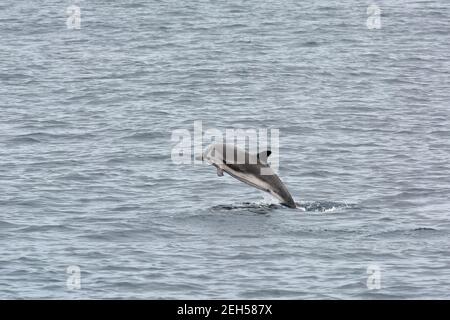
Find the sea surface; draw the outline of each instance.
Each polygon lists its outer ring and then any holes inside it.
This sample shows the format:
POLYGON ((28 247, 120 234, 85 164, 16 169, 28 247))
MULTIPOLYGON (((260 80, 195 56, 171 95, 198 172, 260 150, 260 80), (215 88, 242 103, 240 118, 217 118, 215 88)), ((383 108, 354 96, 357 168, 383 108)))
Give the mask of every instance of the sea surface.
POLYGON ((170 299, 237 298, 248 299, 450 299, 450 2, 445 0, 351 1, 272 1, 260 0, 142 1, 12 1, 0 0, 0 299, 170 299), (290 210, 259 191, 228 176, 218 177, 213 167, 206 164, 177 164, 171 159, 173 130, 186 130, 193 134, 194 121, 202 121, 203 128, 279 129, 279 174, 300 207, 290 210), (370 24, 367 8, 375 3, 381 11, 381 25, 370 24), (80 7, 80 29, 69 19, 66 10, 71 4, 80 7))

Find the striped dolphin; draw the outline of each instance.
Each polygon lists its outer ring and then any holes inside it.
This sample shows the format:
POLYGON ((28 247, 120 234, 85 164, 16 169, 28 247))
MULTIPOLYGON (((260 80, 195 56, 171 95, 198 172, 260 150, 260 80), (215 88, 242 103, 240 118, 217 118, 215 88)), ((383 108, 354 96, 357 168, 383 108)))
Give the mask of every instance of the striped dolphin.
POLYGON ((251 154, 239 148, 232 144, 215 143, 208 146, 201 156, 201 160, 206 161, 216 167, 218 176, 223 176, 223 172, 227 173, 231 176, 247 184, 263 191, 267 192, 279 200, 281 204, 291 208, 296 208, 296 205, 292 197, 287 188, 281 180, 267 163, 267 159, 271 154, 270 150, 263 151, 257 154, 251 154))

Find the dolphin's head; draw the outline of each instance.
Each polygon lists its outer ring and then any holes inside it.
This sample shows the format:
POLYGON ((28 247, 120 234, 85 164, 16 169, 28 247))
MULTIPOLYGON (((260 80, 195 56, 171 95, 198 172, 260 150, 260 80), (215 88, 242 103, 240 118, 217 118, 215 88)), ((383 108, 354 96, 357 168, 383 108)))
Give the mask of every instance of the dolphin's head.
POLYGON ((211 162, 209 161, 211 158, 211 154, 212 154, 214 149, 214 145, 212 144, 208 146, 201 154, 197 154, 195 158, 197 160, 202 161, 206 161, 211 162))
MULTIPOLYGON (((231 159, 227 159, 227 154, 232 156, 234 151, 234 150, 229 151, 227 152, 228 147, 224 144, 216 143, 217 144, 212 144, 207 147, 201 156, 201 160, 209 162, 211 164, 223 164, 227 162, 232 163, 231 159)), ((229 155, 228 158, 230 157, 229 155)))

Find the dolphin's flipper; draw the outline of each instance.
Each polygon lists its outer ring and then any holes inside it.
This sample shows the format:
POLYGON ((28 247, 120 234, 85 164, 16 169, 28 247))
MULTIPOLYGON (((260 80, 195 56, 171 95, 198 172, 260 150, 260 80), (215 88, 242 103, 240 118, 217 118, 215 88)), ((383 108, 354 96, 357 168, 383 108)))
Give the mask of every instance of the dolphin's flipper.
POLYGON ((223 173, 223 169, 219 168, 217 168, 217 175, 220 177, 224 175, 223 173))

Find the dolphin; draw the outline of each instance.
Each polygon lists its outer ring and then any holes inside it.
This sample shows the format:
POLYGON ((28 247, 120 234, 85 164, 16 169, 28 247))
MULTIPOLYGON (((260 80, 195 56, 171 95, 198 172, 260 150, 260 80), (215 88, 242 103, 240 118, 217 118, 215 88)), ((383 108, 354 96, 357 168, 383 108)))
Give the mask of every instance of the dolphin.
POLYGON ((281 180, 269 166, 267 159, 271 154, 270 150, 263 151, 257 154, 251 154, 239 148, 232 144, 215 143, 208 146, 200 157, 197 157, 197 159, 208 162, 217 168, 217 175, 220 177, 225 172, 231 176, 247 184, 263 191, 267 192, 279 200, 281 204, 290 208, 296 208, 296 205, 292 197, 287 188, 281 180))

